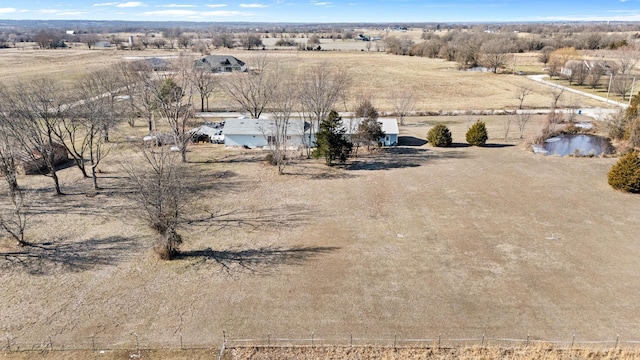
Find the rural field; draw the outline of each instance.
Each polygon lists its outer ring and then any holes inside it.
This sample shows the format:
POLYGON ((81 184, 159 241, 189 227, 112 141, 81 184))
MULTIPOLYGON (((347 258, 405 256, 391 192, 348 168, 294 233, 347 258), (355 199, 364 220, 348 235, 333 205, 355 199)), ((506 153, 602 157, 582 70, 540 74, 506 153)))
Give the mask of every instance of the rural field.
MULTIPOLYGON (((134 128, 124 124, 110 134, 115 146, 102 165, 97 193, 72 165, 58 172, 65 196, 53 196, 51 179, 41 176, 20 176, 19 182, 35 200, 27 236, 36 246, 21 249, 8 241, 0 242, 0 348, 130 348, 138 342, 142 348, 219 347, 223 334, 230 339, 325 339, 330 344, 345 344, 351 336, 375 343, 376 339, 476 339, 480 337, 562 341, 612 341, 640 341, 639 305, 640 277, 640 201, 636 196, 611 190, 606 174, 617 159, 608 157, 580 158, 536 155, 528 147, 543 127, 544 116, 537 116, 528 124, 523 139, 519 139, 514 125, 505 141, 502 116, 410 116, 400 128, 400 146, 365 154, 333 168, 295 153, 283 176, 265 162, 265 151, 226 149, 222 145, 196 144, 189 147, 190 190, 198 196, 188 208, 192 220, 178 232, 185 238, 178 260, 159 261, 152 248, 153 236, 134 209, 124 167, 142 164, 137 147, 148 130, 141 120, 134 128), (436 122, 444 122, 453 132, 454 147, 434 149, 423 139, 436 122), (465 135, 469 125, 479 118, 487 123, 489 138, 487 147, 466 147, 465 135)), ((417 111, 428 113, 457 110, 514 109, 519 105, 514 93, 520 85, 533 90, 524 102, 527 108, 547 108, 550 103, 550 89, 523 76, 465 72, 442 60, 355 51, 300 52, 275 50, 268 55, 299 72, 314 64, 336 63, 348 69, 355 81, 344 111, 366 96, 383 112, 391 112, 390 95, 395 87, 407 87, 418 95, 417 111)), ((71 82, 90 71, 131 56, 164 56, 168 53, 83 50, 8 50, 0 55, 0 74, 5 85, 42 74, 71 82)), ((563 106, 600 107, 596 100, 566 95, 563 106)), ((222 94, 209 103, 218 110, 235 109, 222 94)), ((225 54, 250 58, 253 52, 230 50, 225 54)), ((25 354, 4 352, 0 357, 21 358, 25 354)), ((374 352, 373 357, 397 357, 374 352)))

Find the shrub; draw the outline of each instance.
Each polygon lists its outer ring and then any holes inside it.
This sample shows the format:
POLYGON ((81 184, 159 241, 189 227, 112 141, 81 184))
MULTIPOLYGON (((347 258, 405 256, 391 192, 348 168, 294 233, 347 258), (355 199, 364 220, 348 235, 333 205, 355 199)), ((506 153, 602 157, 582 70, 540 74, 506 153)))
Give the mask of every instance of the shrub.
POLYGON ((435 147, 446 147, 451 146, 452 142, 452 136, 450 131, 445 125, 441 124, 437 124, 431 129, 430 129, 427 135, 427 139, 428 143, 435 147))
POLYGON ((479 120, 466 132, 466 140, 470 145, 475 146, 484 146, 488 138, 488 134, 486 128, 485 123, 479 120))
POLYGON ((620 158, 616 164, 611 169, 608 174, 608 182, 614 189, 634 193, 640 193, 640 158, 638 152, 632 151, 620 158))

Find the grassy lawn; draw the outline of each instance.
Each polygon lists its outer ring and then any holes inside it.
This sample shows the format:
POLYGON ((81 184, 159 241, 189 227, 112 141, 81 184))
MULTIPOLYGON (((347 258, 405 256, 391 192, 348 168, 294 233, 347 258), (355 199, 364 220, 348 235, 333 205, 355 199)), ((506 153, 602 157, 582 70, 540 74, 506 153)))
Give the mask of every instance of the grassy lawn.
POLYGON ((0 330, 18 342, 85 341, 94 334, 109 344, 130 343, 134 333, 146 344, 178 344, 181 334, 186 342, 213 346, 224 329, 229 337, 299 337, 310 336, 347 338, 350 333, 364 338, 467 337, 489 336, 565 340, 575 333, 579 339, 637 339, 640 326, 637 322, 640 265, 638 244, 640 203, 635 196, 612 191, 605 178, 615 158, 543 157, 525 150, 525 144, 541 127, 540 117, 528 125, 525 141, 516 139, 514 131, 505 143, 499 117, 482 117, 487 123, 491 146, 480 148, 463 146, 467 117, 450 118, 411 118, 401 129, 402 140, 423 139, 434 122, 444 120, 451 127, 456 147, 432 148, 427 145, 402 146, 351 160, 348 166, 329 168, 318 161, 296 158, 281 177, 264 160, 262 151, 227 150, 219 145, 192 146, 189 166, 201 185, 191 211, 195 216, 213 212, 218 216, 180 230, 185 239, 182 259, 170 262, 158 261, 151 250, 152 236, 133 212, 121 163, 135 161, 131 136, 145 133, 144 126, 112 135, 120 145, 106 160, 100 182, 105 189, 91 197, 90 181, 80 178, 75 168, 61 170, 62 187, 70 195, 52 198, 49 179, 39 176, 18 179, 37 199, 28 237, 56 251, 40 252, 37 258, 9 254, 19 250, 5 241, 0 248, 1 304, 0 330))

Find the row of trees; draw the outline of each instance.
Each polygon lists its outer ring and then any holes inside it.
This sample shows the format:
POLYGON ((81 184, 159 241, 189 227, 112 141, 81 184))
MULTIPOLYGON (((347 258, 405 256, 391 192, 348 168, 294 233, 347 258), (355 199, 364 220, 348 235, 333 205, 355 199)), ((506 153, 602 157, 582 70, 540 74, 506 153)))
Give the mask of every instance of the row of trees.
MULTIPOLYGON (((449 129, 443 124, 438 123, 427 133, 427 141, 431 146, 438 147, 448 147, 452 145, 452 135, 449 129)), ((465 136, 468 144, 474 146, 484 146, 488 139, 488 134, 485 123, 483 121, 477 120, 467 131, 465 136)))

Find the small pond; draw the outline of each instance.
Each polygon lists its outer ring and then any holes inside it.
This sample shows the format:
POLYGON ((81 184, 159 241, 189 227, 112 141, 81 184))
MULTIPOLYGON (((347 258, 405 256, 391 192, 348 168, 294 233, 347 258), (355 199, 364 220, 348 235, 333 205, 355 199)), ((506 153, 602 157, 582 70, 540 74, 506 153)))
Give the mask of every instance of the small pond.
POLYGON ((558 155, 562 156, 571 155, 577 155, 582 156, 608 154, 613 153, 613 148, 609 140, 603 137, 592 135, 563 135, 547 139, 544 144, 538 144, 534 145, 534 152, 550 155, 558 155))

